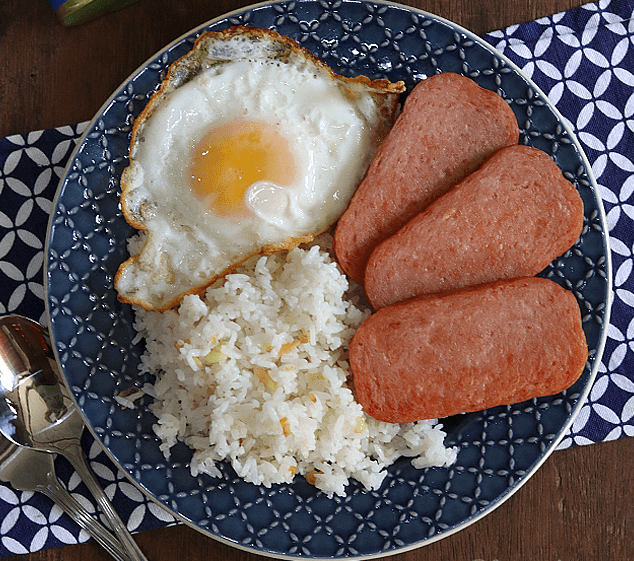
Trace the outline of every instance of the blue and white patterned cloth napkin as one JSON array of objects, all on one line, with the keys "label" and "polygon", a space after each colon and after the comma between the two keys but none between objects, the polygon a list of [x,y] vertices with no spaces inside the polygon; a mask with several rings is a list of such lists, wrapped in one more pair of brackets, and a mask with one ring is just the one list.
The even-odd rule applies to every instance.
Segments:
[{"label": "blue and white patterned cloth napkin", "polygon": [[[607,213],[614,270],[614,301],[605,352],[596,380],[581,413],[559,447],[594,443],[634,435],[634,263],[632,252],[634,241],[634,206],[630,201],[634,185],[634,0],[603,0],[566,12],[488,34],[484,38],[515,62],[554,102],[580,140],[592,166]],[[52,199],[65,165],[85,127],[86,123],[0,139],[0,314],[16,313],[44,321],[42,273],[44,242]],[[90,538],[43,495],[17,491],[0,482],[0,557],[86,541]],[[142,495],[110,461],[88,434],[84,446],[101,483],[132,531],[149,529],[175,522],[172,517]],[[58,475],[73,495],[92,512],[97,511],[80,479],[62,457],[57,462]]]}]

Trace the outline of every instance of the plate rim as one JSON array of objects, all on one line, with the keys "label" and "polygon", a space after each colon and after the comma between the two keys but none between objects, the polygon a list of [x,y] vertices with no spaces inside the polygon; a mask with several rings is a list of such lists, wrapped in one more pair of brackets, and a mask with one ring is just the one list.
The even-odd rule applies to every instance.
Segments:
[{"label": "plate rim", "polygon": [[[613,277],[609,230],[604,206],[592,168],[584,150],[567,121],[541,88],[534,83],[521,69],[518,65],[483,38],[459,24],[428,11],[389,0],[340,0],[342,6],[346,4],[368,4],[389,6],[441,22],[489,51],[520,76],[544,99],[577,150],[582,161],[597,204],[599,220],[603,228],[602,238],[605,255],[606,295],[603,322],[594,360],[587,382],[567,420],[526,475],[498,495],[491,504],[449,529],[411,544],[385,552],[356,556],[344,556],[340,558],[352,561],[375,559],[408,552],[452,536],[489,515],[522,488],[542,466],[555,450],[577,417],[595,381],[605,347],[613,300]],[[68,384],[60,359],[54,333],[50,330],[51,320],[47,262],[50,252],[51,231],[54,219],[54,212],[69,172],[85,140],[118,93],[160,55],[187,38],[198,35],[211,25],[255,9],[290,3],[284,0],[266,0],[244,6],[210,19],[183,33],[147,58],[121,82],[96,112],[91,120],[85,122],[86,126],[69,158],[58,183],[52,204],[46,230],[43,275],[45,315],[53,345],[54,355],[60,371]],[[71,391],[73,401],[81,414],[85,425],[101,449],[131,484],[147,498],[178,521],[206,536],[236,549],[270,558],[289,560],[304,560],[306,555],[281,554],[243,545],[223,536],[212,534],[168,507],[151,494],[125,469],[104,444],[77,401],[75,393]],[[320,0],[300,0],[301,3],[320,3]],[[310,554],[309,558],[324,559],[329,558]]]}]

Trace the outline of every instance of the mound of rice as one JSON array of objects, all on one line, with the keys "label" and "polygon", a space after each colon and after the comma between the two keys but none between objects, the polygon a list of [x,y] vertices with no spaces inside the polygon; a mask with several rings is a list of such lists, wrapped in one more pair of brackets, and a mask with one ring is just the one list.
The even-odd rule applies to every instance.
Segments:
[{"label": "mound of rice", "polygon": [[416,468],[449,465],[455,461],[457,450],[444,447],[442,427],[431,420],[401,425],[378,422],[366,415],[354,398],[347,361],[348,342],[369,311],[358,286],[352,287],[327,250],[315,245],[252,260],[220,285],[208,289],[204,298],[188,295],[177,309],[159,313],[136,309],[136,328],[147,344],[140,369],[156,374],[152,410],[159,420],[154,428],[166,457],[176,441],[182,441],[194,450],[190,472],[221,476],[215,462],[229,461],[239,476],[251,483],[268,486],[291,481],[298,473],[330,496],[343,495],[351,477],[370,489],[379,488],[386,474],[386,467],[402,456],[412,457]]}]

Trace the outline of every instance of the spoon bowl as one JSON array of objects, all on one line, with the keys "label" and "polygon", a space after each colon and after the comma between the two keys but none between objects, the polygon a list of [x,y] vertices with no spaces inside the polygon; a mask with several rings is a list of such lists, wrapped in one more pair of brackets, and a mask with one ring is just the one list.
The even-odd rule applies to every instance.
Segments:
[{"label": "spoon bowl", "polygon": [[81,434],[83,427],[83,421],[73,402],[65,385],[60,383],[56,362],[53,355],[47,331],[36,322],[19,316],[7,316],[0,319],[0,432],[14,444],[51,452],[58,452],[59,441],[69,434]]},{"label": "spoon bowl", "polygon": [[134,561],[148,561],[145,557],[111,504],[89,466],[81,446],[81,437],[84,427],[83,419],[70,395],[70,391],[63,381],[56,362],[47,330],[37,322],[17,315],[0,317],[0,433],[14,444],[51,453],[60,453],[69,460],[95,498],[130,559]]}]

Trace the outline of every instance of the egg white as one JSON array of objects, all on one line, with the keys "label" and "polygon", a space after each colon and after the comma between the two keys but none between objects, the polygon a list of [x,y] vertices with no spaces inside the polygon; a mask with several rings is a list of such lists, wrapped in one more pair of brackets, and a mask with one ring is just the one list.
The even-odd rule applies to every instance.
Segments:
[{"label": "egg white", "polygon": [[[308,57],[300,56],[285,60],[250,52],[248,56],[213,65],[162,97],[142,124],[142,132],[131,150],[131,161],[122,178],[123,189],[122,204],[129,222],[148,232],[142,250],[122,266],[114,282],[121,300],[143,305],[146,309],[166,309],[177,303],[184,294],[205,287],[252,255],[292,246],[326,230],[343,213],[385,133],[385,115],[368,88],[348,88]],[[260,181],[248,187],[243,200],[244,211],[238,216],[228,216],[207,205],[192,190],[189,175],[195,147],[210,130],[240,123],[260,123],[277,131],[286,141],[284,148],[294,163],[294,182],[290,185],[279,185],[272,181]]]}]

